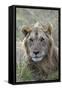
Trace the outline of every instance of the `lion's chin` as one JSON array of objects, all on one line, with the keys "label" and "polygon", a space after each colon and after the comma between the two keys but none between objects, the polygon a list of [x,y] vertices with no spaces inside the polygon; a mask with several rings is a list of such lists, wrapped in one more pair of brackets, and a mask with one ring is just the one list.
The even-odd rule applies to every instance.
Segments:
[{"label": "lion's chin", "polygon": [[44,57],[39,57],[41,58],[32,58],[32,61],[37,62],[41,61],[43,58]]}]

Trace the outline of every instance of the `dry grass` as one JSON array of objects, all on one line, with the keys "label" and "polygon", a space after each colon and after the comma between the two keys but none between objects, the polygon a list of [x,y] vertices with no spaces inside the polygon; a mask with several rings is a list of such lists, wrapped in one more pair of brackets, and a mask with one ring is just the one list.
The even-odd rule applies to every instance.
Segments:
[{"label": "dry grass", "polygon": [[[16,80],[17,82],[21,82],[25,81],[23,82],[28,81],[33,81],[33,77],[31,72],[29,68],[27,67],[27,63],[22,63],[24,64],[19,63],[21,64],[17,65],[16,70]],[[57,80],[58,78],[58,71],[54,72],[48,75],[48,76],[46,80]]]}]

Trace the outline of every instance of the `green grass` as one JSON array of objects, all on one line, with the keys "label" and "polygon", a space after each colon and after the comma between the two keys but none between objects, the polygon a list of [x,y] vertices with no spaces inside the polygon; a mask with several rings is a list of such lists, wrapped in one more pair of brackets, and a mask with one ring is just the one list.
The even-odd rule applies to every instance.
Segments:
[{"label": "green grass", "polygon": [[32,75],[29,69],[26,64],[27,63],[21,63],[18,65],[16,65],[16,81],[18,82],[22,81],[20,82],[24,81],[27,81],[32,80]]},{"label": "green grass", "polygon": [[48,75],[48,80],[57,80],[58,78],[58,70]]},{"label": "green grass", "polygon": [[[28,67],[27,68],[27,64],[24,62],[22,63],[21,63],[18,65],[16,65],[16,81],[19,82],[28,81],[32,81],[33,79],[32,74]],[[48,75],[48,76],[46,80],[57,80],[58,78],[58,71],[54,72]]]}]

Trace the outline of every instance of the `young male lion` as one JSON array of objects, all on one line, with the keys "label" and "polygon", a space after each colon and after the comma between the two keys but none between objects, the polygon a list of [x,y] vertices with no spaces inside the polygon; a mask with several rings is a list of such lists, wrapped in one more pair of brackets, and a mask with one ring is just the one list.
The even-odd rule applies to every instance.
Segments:
[{"label": "young male lion", "polygon": [[35,25],[29,26],[24,26],[22,29],[23,34],[24,32],[25,38],[24,43],[26,51],[28,58],[28,62],[29,60],[28,66],[30,69],[32,73],[33,79],[36,80],[45,80],[49,79],[47,78],[49,74],[51,74],[57,70],[58,70],[58,50],[54,43],[54,41],[51,34],[52,30],[52,25],[50,24],[45,25],[37,23]]}]

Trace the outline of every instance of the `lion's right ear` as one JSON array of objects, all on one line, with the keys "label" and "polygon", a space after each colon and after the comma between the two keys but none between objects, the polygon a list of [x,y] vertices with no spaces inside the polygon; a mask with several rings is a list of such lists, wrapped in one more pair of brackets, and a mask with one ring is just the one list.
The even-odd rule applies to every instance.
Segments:
[{"label": "lion's right ear", "polygon": [[52,24],[50,23],[49,22],[47,32],[51,35],[53,28]]},{"label": "lion's right ear", "polygon": [[33,30],[31,28],[27,26],[23,26],[22,29],[22,31],[25,36]]}]

